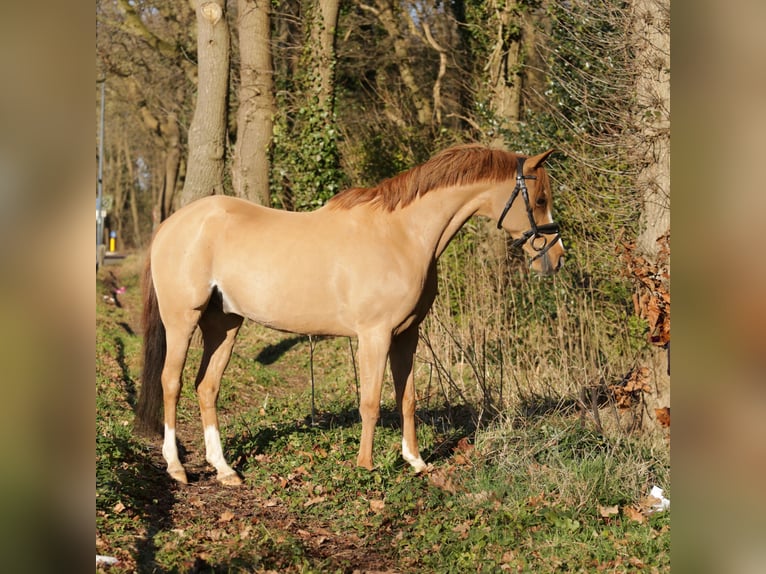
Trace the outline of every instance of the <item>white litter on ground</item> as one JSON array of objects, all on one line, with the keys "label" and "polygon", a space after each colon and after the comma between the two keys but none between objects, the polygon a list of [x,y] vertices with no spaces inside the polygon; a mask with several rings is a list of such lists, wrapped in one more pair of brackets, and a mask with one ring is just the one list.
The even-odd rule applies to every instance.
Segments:
[{"label": "white litter on ground", "polygon": [[650,497],[657,500],[657,502],[652,501],[651,508],[652,512],[660,512],[668,509],[670,505],[670,500],[665,497],[664,494],[663,489],[657,486],[653,486],[650,492]]}]

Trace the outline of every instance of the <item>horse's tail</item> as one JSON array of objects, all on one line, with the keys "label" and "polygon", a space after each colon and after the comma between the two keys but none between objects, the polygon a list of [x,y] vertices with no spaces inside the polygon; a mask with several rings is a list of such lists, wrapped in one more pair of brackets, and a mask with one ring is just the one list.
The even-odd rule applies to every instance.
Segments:
[{"label": "horse's tail", "polygon": [[139,434],[150,435],[161,432],[162,426],[162,416],[163,393],[161,381],[161,375],[166,355],[166,350],[165,328],[160,317],[156,293],[153,283],[151,269],[151,260],[148,256],[143,278],[143,368],[140,392],[136,406],[134,428]]}]

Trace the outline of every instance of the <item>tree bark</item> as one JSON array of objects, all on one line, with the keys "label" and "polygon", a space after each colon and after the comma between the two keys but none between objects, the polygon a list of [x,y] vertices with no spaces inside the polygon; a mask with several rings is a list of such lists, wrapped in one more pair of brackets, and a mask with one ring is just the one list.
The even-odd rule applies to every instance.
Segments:
[{"label": "tree bark", "polygon": [[131,217],[131,221],[134,247],[141,247],[143,243],[141,237],[138,209],[138,204],[136,194],[136,179],[133,164],[133,160],[127,135],[123,133],[122,144],[123,154],[127,169],[128,177],[128,198]]},{"label": "tree bark", "polygon": [[637,159],[643,166],[636,179],[643,198],[640,235],[637,240],[637,250],[655,270],[654,276],[658,278],[653,289],[639,292],[638,299],[658,304],[664,311],[667,330],[651,350],[648,359],[653,392],[645,394],[647,408],[643,411],[648,425],[662,424],[655,415],[656,410],[670,406],[670,274],[669,251],[670,219],[670,0],[635,0],[633,10],[637,78],[636,85],[636,105],[633,113],[638,134]]},{"label": "tree bark", "polygon": [[317,74],[315,80],[315,88],[317,92],[319,107],[330,112],[334,109],[335,89],[335,43],[340,1],[336,0],[317,0],[318,6],[315,7],[311,22],[310,37],[311,46],[316,50],[315,58]]},{"label": "tree bark", "polygon": [[178,177],[179,168],[181,159],[181,152],[180,133],[176,114],[171,112],[167,115],[167,120],[163,125],[162,131],[166,137],[166,150],[164,176],[161,204],[161,221],[169,216],[172,211]]},{"label": "tree bark", "polygon": [[240,56],[240,72],[239,105],[237,117],[237,137],[234,152],[232,176],[235,195],[262,205],[270,206],[269,176],[271,167],[270,150],[273,133],[273,119],[276,111],[273,81],[274,74],[271,47],[270,0],[238,0],[238,21]]},{"label": "tree bark", "polygon": [[442,82],[447,70],[447,50],[440,45],[434,38],[431,31],[430,24],[424,19],[422,23],[422,27],[427,41],[432,48],[439,54],[439,66],[436,79],[433,86],[432,91],[433,107],[436,125],[441,125],[442,121],[442,103],[441,92]]},{"label": "tree bark", "polygon": [[[502,126],[512,131],[517,131],[520,116],[522,77],[520,72],[521,56],[521,32],[522,28],[516,0],[498,0],[491,21],[496,32],[495,41],[487,63],[490,107]],[[496,138],[502,140],[502,136],[496,133]]]},{"label": "tree bark", "polygon": [[634,17],[636,26],[637,50],[636,66],[639,73],[636,90],[638,97],[637,109],[634,114],[641,126],[642,149],[644,166],[639,175],[639,185],[643,192],[642,232],[638,239],[638,248],[654,259],[660,250],[656,240],[669,232],[670,226],[670,46],[669,23],[669,0],[636,0]]},{"label": "tree bark", "polygon": [[198,87],[197,100],[188,138],[189,155],[185,183],[178,203],[183,206],[204,196],[223,193],[223,185],[229,62],[230,49],[228,25],[225,16],[225,0],[207,0],[199,3],[196,10],[198,30],[197,46],[198,54]]}]

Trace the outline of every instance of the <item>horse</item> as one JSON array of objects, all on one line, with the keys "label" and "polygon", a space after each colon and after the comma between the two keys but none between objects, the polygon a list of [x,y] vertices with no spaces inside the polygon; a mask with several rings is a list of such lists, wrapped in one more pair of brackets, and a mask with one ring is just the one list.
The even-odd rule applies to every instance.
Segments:
[{"label": "horse", "polygon": [[565,258],[558,225],[552,221],[551,182],[542,164],[554,150],[529,157],[476,144],[449,147],[425,162],[369,188],[349,188],[337,194],[323,206],[311,212],[291,212],[257,205],[231,196],[215,195],[199,199],[176,211],[159,226],[152,240],[144,274],[144,364],[135,425],[138,432],[165,430],[162,450],[170,477],[186,485],[187,476],[178,455],[176,439],[176,409],[182,384],[181,377],[192,335],[198,326],[202,334],[203,354],[195,383],[204,435],[207,462],[215,468],[218,481],[225,485],[241,485],[241,477],[226,461],[222,449],[216,406],[222,377],[244,318],[278,330],[297,334],[356,337],[360,387],[361,436],[356,465],[373,470],[373,437],[380,410],[381,389],[387,359],[390,365],[402,428],[401,456],[418,474],[428,468],[419,451],[415,428],[415,395],[413,369],[419,327],[437,295],[437,260],[466,220],[475,215],[492,219],[529,255],[531,269],[547,276],[559,270]]}]

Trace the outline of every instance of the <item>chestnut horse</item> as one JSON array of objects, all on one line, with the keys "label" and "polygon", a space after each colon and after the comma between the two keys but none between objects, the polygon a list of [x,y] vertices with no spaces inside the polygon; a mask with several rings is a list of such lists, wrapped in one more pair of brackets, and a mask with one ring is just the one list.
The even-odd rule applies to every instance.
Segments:
[{"label": "chestnut horse", "polygon": [[204,347],[196,384],[208,462],[216,469],[219,482],[240,485],[241,479],[224,459],[216,410],[220,382],[244,317],[275,329],[302,334],[357,337],[362,428],[357,465],[372,470],[373,433],[378,419],[385,364],[389,358],[402,427],[402,457],[419,473],[426,468],[416,442],[413,364],[419,328],[437,293],[437,260],[461,226],[474,214],[493,219],[532,257],[531,268],[548,275],[562,267],[564,249],[551,214],[552,197],[549,179],[542,165],[553,149],[530,158],[477,145],[462,145],[445,150],[428,161],[370,188],[353,188],[342,192],[314,212],[300,213],[271,209],[228,196],[212,196],[190,203],[163,222],[153,239],[145,273],[144,318],[144,369],[136,416],[137,430],[161,429],[160,405],[164,405],[164,440],[162,450],[169,474],[180,483],[188,482],[176,445],[176,408],[182,383],[181,376],[192,334],[199,326]]}]

